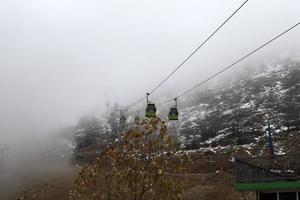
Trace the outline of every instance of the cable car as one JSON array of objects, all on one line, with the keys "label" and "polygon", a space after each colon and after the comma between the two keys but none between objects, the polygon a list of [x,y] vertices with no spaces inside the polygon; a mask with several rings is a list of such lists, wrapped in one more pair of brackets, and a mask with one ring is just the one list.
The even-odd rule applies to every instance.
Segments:
[{"label": "cable car", "polygon": [[157,117],[156,116],[156,112],[157,110],[154,103],[152,103],[148,102],[147,105],[145,116],[149,118]]},{"label": "cable car", "polygon": [[138,125],[140,122],[140,113],[138,110],[137,112],[134,119],[135,124]]},{"label": "cable car", "polygon": [[126,118],[123,114],[120,118],[120,124],[125,124],[126,122]]},{"label": "cable car", "polygon": [[170,111],[168,115],[168,119],[171,120],[178,120],[178,116],[179,114],[177,108],[177,98],[173,99],[175,100],[175,106],[171,107]]},{"label": "cable car", "polygon": [[139,116],[135,116],[135,119],[134,120],[135,124],[139,124],[140,120],[140,117]]},{"label": "cable car", "polygon": [[124,110],[120,110],[120,120],[119,121],[120,125],[119,126],[120,132],[123,132],[126,128],[126,119],[127,121],[125,114],[124,113],[125,111]]},{"label": "cable car", "polygon": [[156,112],[157,110],[155,104],[150,102],[148,99],[148,96],[151,94],[147,93],[147,106],[145,112],[145,116],[148,118],[152,118],[156,117]]},{"label": "cable car", "polygon": [[177,110],[177,107],[172,107],[170,110],[169,114],[168,115],[169,120],[178,120],[178,114],[179,114]]}]

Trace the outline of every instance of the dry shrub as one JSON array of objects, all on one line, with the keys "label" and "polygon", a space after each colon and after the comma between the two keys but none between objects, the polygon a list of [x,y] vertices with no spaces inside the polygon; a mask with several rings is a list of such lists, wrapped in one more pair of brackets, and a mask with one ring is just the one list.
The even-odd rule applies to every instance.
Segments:
[{"label": "dry shrub", "polygon": [[181,172],[184,170],[183,166],[185,159],[181,156],[177,155],[167,130],[165,123],[156,117],[155,119],[148,119],[144,120],[134,128],[122,134],[121,140],[118,144],[103,151],[93,164],[83,166],[78,178],[74,182],[74,186],[69,195],[70,199],[117,200],[176,200],[184,199],[187,184],[181,180],[177,180],[168,174]]},{"label": "dry shrub", "polygon": [[32,188],[27,190],[23,192],[22,193],[18,198],[18,200],[34,200],[47,199],[47,194],[48,194],[52,193],[54,189],[54,185],[47,183],[44,184],[36,188]]}]

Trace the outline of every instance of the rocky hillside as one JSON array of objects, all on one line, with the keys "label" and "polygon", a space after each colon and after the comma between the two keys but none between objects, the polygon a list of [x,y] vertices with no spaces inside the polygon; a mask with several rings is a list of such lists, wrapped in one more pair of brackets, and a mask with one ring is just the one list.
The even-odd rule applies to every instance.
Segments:
[{"label": "rocky hillside", "polygon": [[231,147],[237,145],[256,145],[261,141],[266,142],[265,134],[268,120],[270,121],[275,141],[278,139],[286,139],[291,134],[299,135],[300,125],[300,62],[296,60],[286,60],[280,63],[261,66],[251,74],[244,75],[240,78],[224,86],[217,89],[206,90],[195,94],[193,99],[189,102],[187,102],[190,106],[180,109],[179,133],[177,133],[182,142],[185,143],[187,149],[191,149],[225,147]]},{"label": "rocky hillside", "polygon": [[[202,90],[195,92],[189,100],[184,102],[179,106],[180,120],[176,122],[169,123],[169,127],[175,138],[180,142],[185,150],[190,150],[211,151],[216,152],[220,150],[232,151],[236,152],[242,149],[249,154],[263,154],[267,148],[266,130],[268,120],[270,122],[274,139],[275,149],[276,153],[283,153],[289,151],[300,150],[300,59],[291,59],[269,64],[251,67],[251,72],[243,73],[233,81],[226,81],[213,88]],[[101,148],[118,140],[119,134],[119,117],[118,112],[113,112],[113,107],[110,112],[101,119],[97,119],[91,116],[83,117],[76,126],[68,128],[62,131],[68,144],[68,148],[74,153],[76,159],[94,158]],[[132,125],[134,116],[128,116],[128,128]],[[160,114],[168,113],[168,107],[161,108]],[[159,116],[164,118],[167,116]]]}]

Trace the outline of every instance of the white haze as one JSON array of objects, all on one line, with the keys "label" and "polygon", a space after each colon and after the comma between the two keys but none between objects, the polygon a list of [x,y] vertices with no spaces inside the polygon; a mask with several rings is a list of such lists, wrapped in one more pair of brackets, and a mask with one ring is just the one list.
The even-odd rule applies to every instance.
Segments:
[{"label": "white haze", "polygon": [[[94,0],[1,0],[0,7],[0,143],[17,143],[25,139],[32,140],[56,129],[74,124],[80,116],[90,113],[100,115],[105,109],[106,102],[117,102],[121,105],[127,105],[141,97],[150,90],[172,70],[244,1],[238,0],[215,0],[211,1],[197,0],[184,1],[178,0],[127,0],[112,0],[108,1]],[[162,95],[170,96],[188,88],[242,56],[249,51],[300,21],[300,0],[250,0],[224,28],[213,38],[151,98],[156,99]],[[300,45],[300,29],[299,27],[282,38],[241,64],[237,68],[248,62],[257,62],[263,59],[275,57],[283,53],[298,53]]]},{"label": "white haze", "polygon": [[[43,159],[46,146],[57,145],[49,141],[49,134],[55,130],[75,124],[80,117],[87,114],[94,114],[98,116],[105,111],[106,103],[123,105],[125,106],[140,98],[152,89],[229,16],[244,1],[240,0],[213,0],[209,1],[199,0],[111,0],[107,1],[99,0],[0,0],[0,146],[7,143],[8,147],[4,161],[5,172],[0,179],[0,192],[10,190],[10,195],[23,188],[26,181],[33,182],[33,179],[43,175],[37,175],[37,170],[44,174],[54,167],[55,171],[66,169],[67,158],[61,163],[50,163]],[[300,0],[251,0],[185,65],[159,90],[150,99],[157,100],[163,97],[171,97],[190,87],[234,61],[259,45],[300,21]],[[237,68],[251,66],[248,64],[275,59],[282,54],[289,55],[300,54],[300,26],[288,34],[237,66],[226,74],[233,73]]]}]

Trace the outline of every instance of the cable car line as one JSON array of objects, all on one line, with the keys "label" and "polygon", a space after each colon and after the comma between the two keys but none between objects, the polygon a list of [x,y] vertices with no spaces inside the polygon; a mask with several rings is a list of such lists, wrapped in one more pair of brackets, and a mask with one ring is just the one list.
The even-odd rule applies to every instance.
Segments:
[{"label": "cable car line", "polygon": [[127,107],[127,111],[128,110],[132,107],[141,102],[148,97],[146,96],[144,96],[144,97],[135,102]]},{"label": "cable car line", "polygon": [[239,10],[249,1],[247,0],[235,10],[220,26],[206,39],[185,59],[184,60],[181,64],[174,69],[171,73],[152,90],[151,90],[150,94],[152,94],[154,92],[165,82],[182,66],[204,45],[208,41],[224,26]]},{"label": "cable car line", "polygon": [[[241,9],[249,0],[246,0],[221,24],[212,34],[210,34],[208,38],[207,38],[187,57],[165,78],[154,88],[149,92],[149,96],[150,95],[153,93],[163,85],[169,78],[185,64],[194,54],[210,40],[225,24]],[[139,103],[144,100],[148,96],[144,96],[143,98],[139,100],[127,107],[127,109],[128,109]]]},{"label": "cable car line", "polygon": [[[202,85],[212,79],[230,68],[239,63],[245,59],[263,48],[279,38],[287,33],[298,26],[299,24],[300,26],[300,22],[292,26],[283,32],[273,38],[255,49],[249,53],[245,55],[230,65],[224,68],[218,72],[214,74],[208,78],[194,86],[181,94],[175,97],[176,99],[180,98],[188,93]],[[158,105],[162,105],[173,101],[175,99],[173,98],[160,104]]]}]

